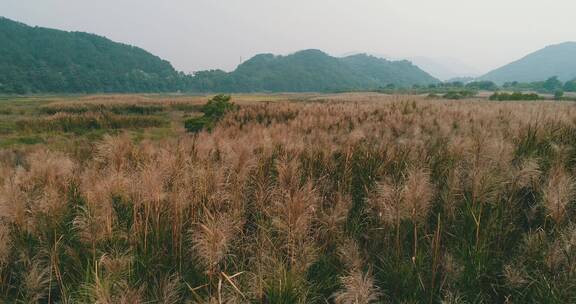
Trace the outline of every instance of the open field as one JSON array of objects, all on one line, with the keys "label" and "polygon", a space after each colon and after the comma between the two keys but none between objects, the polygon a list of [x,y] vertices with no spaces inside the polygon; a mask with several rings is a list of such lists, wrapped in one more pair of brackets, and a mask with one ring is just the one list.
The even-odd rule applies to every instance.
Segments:
[{"label": "open field", "polygon": [[576,303],[576,104],[565,102],[493,102],[481,99],[451,101],[414,96],[390,96],[379,94],[356,93],[329,95],[238,95],[231,98],[240,108],[225,115],[210,132],[186,133],[183,120],[197,116],[209,97],[141,95],[0,98],[0,302],[45,303]]}]

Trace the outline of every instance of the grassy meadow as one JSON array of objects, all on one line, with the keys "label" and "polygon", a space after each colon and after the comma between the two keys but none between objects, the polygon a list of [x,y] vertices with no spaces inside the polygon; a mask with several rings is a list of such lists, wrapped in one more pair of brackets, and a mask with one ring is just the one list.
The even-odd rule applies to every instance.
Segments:
[{"label": "grassy meadow", "polygon": [[184,127],[185,120],[199,116],[208,96],[121,95],[20,97],[0,97],[0,303],[358,303],[576,303],[576,107],[573,103],[544,101],[506,102],[471,99],[453,101],[415,96],[358,93],[327,95],[234,95],[231,100],[240,107],[227,113],[210,129],[191,134]]}]

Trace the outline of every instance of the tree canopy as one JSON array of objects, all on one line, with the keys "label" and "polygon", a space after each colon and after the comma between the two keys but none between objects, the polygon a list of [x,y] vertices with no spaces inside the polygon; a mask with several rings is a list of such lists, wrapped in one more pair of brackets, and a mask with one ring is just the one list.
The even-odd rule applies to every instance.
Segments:
[{"label": "tree canopy", "polygon": [[70,32],[30,26],[0,17],[0,93],[17,93],[15,94],[54,92],[89,93],[96,92],[144,92],[177,91],[183,87],[185,76],[174,69],[171,64],[139,48],[111,41],[103,37],[81,32]]}]

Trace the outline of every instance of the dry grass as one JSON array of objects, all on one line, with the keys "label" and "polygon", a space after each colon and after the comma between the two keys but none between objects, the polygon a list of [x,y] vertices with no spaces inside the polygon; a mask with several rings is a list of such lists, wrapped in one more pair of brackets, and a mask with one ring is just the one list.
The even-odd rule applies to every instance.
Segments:
[{"label": "dry grass", "polygon": [[[228,114],[210,131],[191,135],[178,133],[156,140],[136,140],[128,133],[101,136],[94,144],[76,147],[83,153],[41,146],[0,150],[0,301],[76,303],[464,303],[570,303],[576,301],[575,167],[576,163],[576,108],[567,103],[496,103],[477,100],[457,101],[428,100],[418,97],[369,94],[295,96],[234,96],[241,109]],[[199,106],[207,97],[96,96],[45,105],[59,117],[95,116],[94,108],[127,118],[142,117],[140,111],[181,112],[183,106]],[[120,114],[113,111],[135,111]]]}]

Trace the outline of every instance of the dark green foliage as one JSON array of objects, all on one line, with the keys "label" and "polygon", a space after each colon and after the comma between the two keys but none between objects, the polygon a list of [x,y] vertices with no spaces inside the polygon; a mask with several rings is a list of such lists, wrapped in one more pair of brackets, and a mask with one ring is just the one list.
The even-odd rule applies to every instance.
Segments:
[{"label": "dark green foliage", "polygon": [[239,107],[231,102],[231,96],[225,95],[220,94],[215,96],[206,103],[200,110],[204,115],[200,117],[192,118],[186,120],[184,124],[187,131],[190,132],[198,132],[204,129],[210,130],[218,120],[220,120],[226,113],[237,109]]},{"label": "dark green foliage", "polygon": [[230,102],[232,96],[226,95],[217,95],[211,99],[201,108],[201,112],[203,112],[205,116],[211,119],[217,120],[223,117],[226,112],[234,110],[237,106]]},{"label": "dark green foliage", "polygon": [[400,87],[392,88],[385,88],[377,90],[377,91],[389,94],[429,94],[431,98],[447,95],[446,98],[455,99],[459,99],[467,97],[472,97],[476,95],[477,91],[482,90],[489,90],[494,91],[500,88],[491,82],[473,82],[465,85],[464,82],[454,81],[452,82],[445,82],[426,85],[428,86],[414,85],[409,88]]},{"label": "dark green foliage", "polygon": [[492,100],[500,101],[531,100],[539,100],[544,99],[538,95],[539,94],[531,93],[520,93],[522,92],[506,93],[505,92],[499,93],[497,92],[492,95],[491,95],[489,99]]},{"label": "dark green foliage", "polygon": [[557,90],[554,95],[554,99],[557,100],[561,100],[563,98],[564,94],[565,93],[561,90]]},{"label": "dark green foliage", "polygon": [[32,27],[0,17],[0,93],[17,94],[48,92],[147,92],[176,91],[181,89],[185,76],[174,70],[171,64],[139,48],[111,41],[96,35],[79,32],[68,32],[38,27]]},{"label": "dark green foliage", "polygon": [[183,91],[206,92],[261,92],[265,91],[280,92],[375,90],[379,88],[399,86],[404,87],[416,84],[425,85],[439,82],[437,80],[408,61],[390,61],[366,55],[356,55],[343,58],[335,58],[317,50],[306,50],[287,56],[276,56],[269,54],[258,55],[242,64],[234,72],[228,73],[218,70],[196,72],[193,76],[178,72],[167,62],[139,48],[111,41],[103,37],[81,32],[69,32],[30,26],[2,18],[0,26],[0,94],[53,93],[138,92],[166,92]]},{"label": "dark green foliage", "polygon": [[476,93],[472,91],[468,91],[464,90],[465,91],[452,91],[447,93],[443,95],[443,98],[455,100],[463,99],[472,97],[476,95]]},{"label": "dark green foliage", "polygon": [[209,118],[205,116],[200,116],[202,117],[192,118],[185,120],[184,125],[185,129],[189,132],[198,132],[204,129],[209,129],[211,126],[212,120]]},{"label": "dark green foliage", "polygon": [[465,86],[466,89],[475,90],[477,90],[494,91],[498,89],[498,87],[494,82],[490,81],[475,81],[467,84]]},{"label": "dark green foliage", "polygon": [[576,79],[572,79],[574,80],[569,81],[564,84],[563,90],[567,92],[576,92]]},{"label": "dark green foliage", "polygon": [[366,55],[357,55],[341,58],[332,57],[318,50],[305,50],[286,56],[275,56],[271,54],[261,54],[256,56],[240,65],[234,72],[228,73],[219,70],[213,71],[205,71],[196,73],[192,81],[192,90],[206,92],[222,91],[229,92],[261,92],[265,91],[274,92],[298,92],[364,90],[383,88],[390,85],[401,86],[410,86],[416,84],[426,85],[439,82],[434,78],[407,61],[399,61],[395,62]]},{"label": "dark green foliage", "polygon": [[563,83],[557,79],[559,78],[555,76],[547,79],[543,84],[543,89],[548,92],[555,92],[562,89],[563,85]]},{"label": "dark green foliage", "polygon": [[569,91],[573,89],[568,81],[565,85],[557,78],[559,77],[554,76],[549,78],[545,81],[541,81],[526,83],[520,83],[516,81],[512,82],[507,82],[502,87],[508,90],[523,91],[534,91],[542,93],[554,94],[559,91],[563,90],[565,91]]}]

